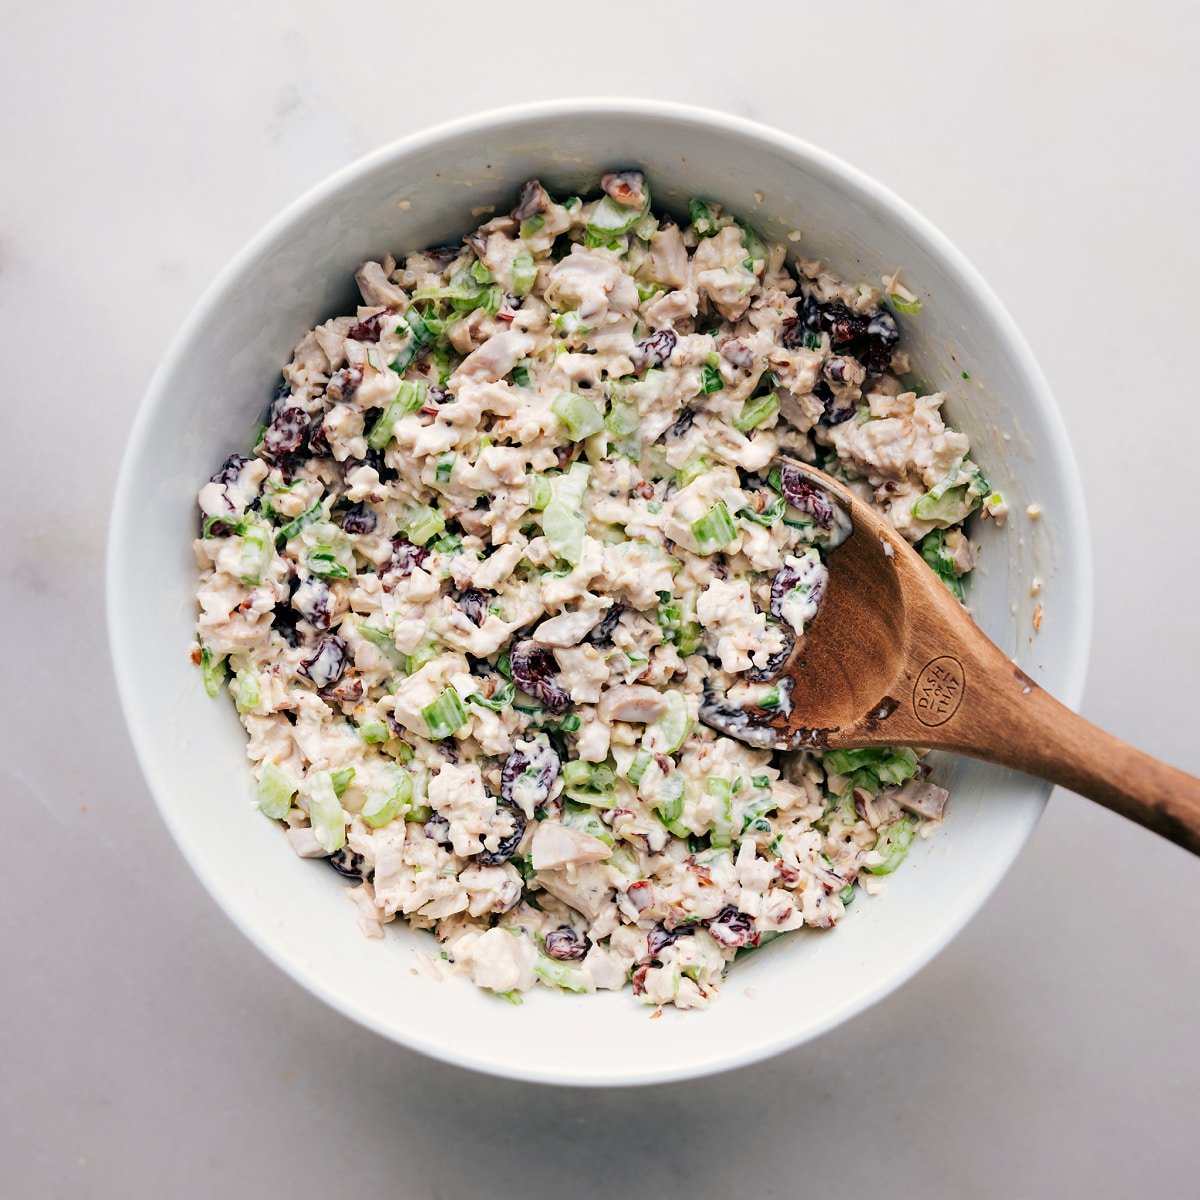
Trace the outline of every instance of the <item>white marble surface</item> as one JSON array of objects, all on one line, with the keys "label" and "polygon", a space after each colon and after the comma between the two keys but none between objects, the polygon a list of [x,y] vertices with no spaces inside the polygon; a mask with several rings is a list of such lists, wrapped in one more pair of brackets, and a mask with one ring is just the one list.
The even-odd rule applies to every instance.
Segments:
[{"label": "white marble surface", "polygon": [[116,710],[103,633],[102,558],[108,505],[125,432],[164,343],[218,267],[280,206],[335,167],[420,125],[497,103],[573,94],[646,94],[704,103],[776,124],[822,143],[892,185],[942,226],[990,278],[1039,354],[1067,419],[1088,492],[1097,556],[1097,622],[1085,714],[1166,759],[1200,772],[1194,459],[1200,446],[1196,398],[1200,28],[1194,9],[1167,0],[1066,2],[765,3],[737,8],[607,2],[603,16],[566,5],[552,21],[487,4],[338,6],[303,3],[6,4],[0,62],[2,416],[5,508],[2,797],[6,852],[0,892],[0,1148],[4,1197],[415,1196],[788,1196],[813,1193],[1025,1197],[1194,1194],[1200,1062],[1195,1013],[1200,987],[1200,864],[1073,797],[1058,792],[1026,852],[982,915],[933,965],[873,1012],[768,1065],[693,1084],[627,1093],[546,1092],[445,1068],[382,1042],[311,1000],[246,944],[192,879],[150,803]]}]

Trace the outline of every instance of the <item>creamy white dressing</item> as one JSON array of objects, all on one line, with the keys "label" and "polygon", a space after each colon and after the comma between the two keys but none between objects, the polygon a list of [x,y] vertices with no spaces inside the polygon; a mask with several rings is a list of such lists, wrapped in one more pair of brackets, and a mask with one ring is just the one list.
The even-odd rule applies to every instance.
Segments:
[{"label": "creamy white dressing", "polygon": [[910,821],[933,821],[929,785],[901,790],[912,761],[828,766],[815,752],[785,756],[719,735],[701,716],[751,739],[757,713],[791,710],[790,686],[771,677],[817,612],[829,573],[822,558],[850,532],[840,505],[814,523],[786,505],[771,471],[778,455],[825,463],[912,539],[936,531],[942,540],[922,553],[950,579],[974,566],[970,542],[911,509],[953,469],[972,479],[966,438],[942,422],[942,396],[907,393],[886,365],[906,366],[878,291],[845,283],[699,201],[686,228],[652,214],[638,172],[605,175],[601,199],[553,201],[537,182],[455,249],[365,263],[356,274],[364,306],[319,325],[299,342],[254,455],[233,458],[200,492],[198,657],[214,692],[229,671],[265,813],[283,823],[296,854],[327,858],[349,878],[363,933],[376,937],[397,917],[436,934],[452,966],[488,990],[516,994],[538,983],[572,992],[632,986],[643,1004],[707,1005],[737,952],[800,925],[833,926],[866,871],[893,869]]}]

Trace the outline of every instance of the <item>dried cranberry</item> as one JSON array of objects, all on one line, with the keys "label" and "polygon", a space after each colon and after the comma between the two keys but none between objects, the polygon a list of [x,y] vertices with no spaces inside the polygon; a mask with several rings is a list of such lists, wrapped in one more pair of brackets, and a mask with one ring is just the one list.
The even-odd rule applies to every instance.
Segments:
[{"label": "dried cranberry", "polygon": [[654,898],[654,885],[648,880],[638,880],[628,887],[626,894],[633,906],[639,913],[643,912],[652,905]]},{"label": "dried cranberry", "polygon": [[638,371],[661,366],[669,359],[677,343],[677,336],[673,329],[666,328],[658,331],[638,343],[630,355],[631,360]]},{"label": "dried cranberry", "polygon": [[361,343],[376,343],[380,340],[382,320],[390,314],[387,309],[366,318],[352,326],[347,332],[346,337]]},{"label": "dried cranberry", "polygon": [[822,306],[813,293],[808,292],[803,297],[798,310],[798,317],[803,327],[811,332],[818,332],[822,327]]},{"label": "dried cranberry", "polygon": [[879,375],[890,369],[892,352],[900,338],[900,332],[894,317],[887,310],[881,309],[868,323],[865,334],[868,346],[862,357],[864,365],[869,375]]},{"label": "dried cranberry", "polygon": [[546,212],[551,202],[548,194],[539,180],[529,180],[522,187],[518,201],[511,214],[516,221],[524,221],[538,214]]},{"label": "dried cranberry", "polygon": [[449,836],[449,822],[446,817],[436,813],[423,825],[423,830],[426,836],[441,846],[449,847],[451,844]]},{"label": "dried cranberry", "polygon": [[436,266],[443,269],[460,256],[463,252],[461,247],[456,245],[444,245],[427,248],[423,254]]},{"label": "dried cranberry", "polygon": [[680,414],[670,429],[671,436],[677,438],[682,436],[687,433],[694,423],[695,414],[692,409],[685,407]]},{"label": "dried cranberry", "polygon": [[515,645],[510,654],[510,663],[513,680],[523,691],[536,698],[553,714],[563,713],[570,704],[569,695],[556,680],[558,664],[551,650],[527,640]]},{"label": "dried cranberry", "polygon": [[349,399],[361,384],[363,376],[363,367],[348,365],[335,372],[331,377],[326,388],[327,396],[336,401],[343,401]]},{"label": "dried cranberry", "polygon": [[578,961],[585,957],[591,944],[590,939],[570,926],[564,925],[544,935],[545,953],[551,958],[561,961]]},{"label": "dried cranberry", "polygon": [[467,588],[457,596],[457,604],[469,621],[478,627],[482,627],[488,615],[487,611],[490,598],[488,594],[478,588]]},{"label": "dried cranberry", "polygon": [[328,634],[320,639],[312,656],[302,661],[298,669],[299,673],[312,681],[318,689],[331,687],[341,679],[347,664],[347,647],[345,641],[336,635]]},{"label": "dried cranberry", "polygon": [[267,423],[287,406],[286,401],[290,399],[292,390],[290,382],[284,377],[279,380],[274,389],[268,411]]},{"label": "dried cranberry", "polygon": [[644,963],[635,968],[631,977],[632,988],[634,996],[639,996],[645,993],[645,980],[650,968],[649,963]]},{"label": "dried cranberry", "polygon": [[816,385],[813,390],[813,395],[820,400],[823,406],[823,414],[818,420],[819,424],[825,426],[834,426],[843,423],[854,415],[856,410],[855,405],[849,398],[837,399],[826,381],[822,379]]},{"label": "dried cranberry", "polygon": [[501,771],[501,794],[504,800],[526,811],[535,811],[548,801],[560,771],[561,763],[559,756],[545,736],[540,736],[530,743],[519,743],[507,758]]},{"label": "dried cranberry", "polygon": [[316,457],[328,457],[332,454],[324,425],[324,414],[316,414],[309,423],[306,436],[306,442],[309,454]]},{"label": "dried cranberry", "polygon": [[211,476],[211,482],[226,485],[238,482],[242,469],[250,460],[246,457],[235,453],[229,456],[221,468]]},{"label": "dried cranberry", "polygon": [[755,928],[752,919],[732,906],[728,906],[705,923],[708,933],[724,948],[736,948],[758,945],[761,935]]},{"label": "dried cranberry", "polygon": [[682,936],[691,934],[692,930],[688,927],[678,927],[669,931],[661,924],[657,924],[647,933],[647,954],[650,959],[658,959],[663,950]]},{"label": "dried cranberry", "polygon": [[318,629],[327,629],[331,623],[333,607],[333,599],[329,588],[322,579],[316,576],[305,576],[296,587],[291,600],[293,608]]},{"label": "dried cranberry", "polygon": [[[780,342],[783,347],[788,350],[795,350],[804,346],[804,342],[806,330],[803,319],[798,316],[785,319],[781,325]],[[724,354],[724,347],[721,353]]]},{"label": "dried cranberry", "polygon": [[274,610],[272,627],[290,647],[295,648],[299,643],[300,639],[296,626],[301,614],[289,606],[282,604]]},{"label": "dried cranberry", "polygon": [[338,518],[341,527],[347,534],[356,535],[370,534],[377,528],[377,517],[375,511],[364,503],[359,503],[351,506],[342,512]]},{"label": "dried cranberry", "polygon": [[[785,563],[776,574],[771,586],[770,612],[783,621],[783,603],[788,594],[800,583],[801,575],[797,569]],[[811,592],[811,601],[819,605],[824,589],[824,576],[813,581]]]},{"label": "dried cranberry", "polygon": [[343,679],[331,687],[321,689],[319,693],[323,699],[339,703],[357,703],[362,699],[365,689],[363,681],[360,677],[352,677]]},{"label": "dried cranberry", "polygon": [[833,523],[834,517],[833,502],[827,493],[795,467],[785,463],[781,466],[780,473],[782,490],[785,498],[790,505],[811,515],[818,524],[828,527]]},{"label": "dried cranberry", "polygon": [[764,667],[752,667],[746,671],[746,678],[752,682],[767,682],[778,676],[792,654],[795,644],[795,636],[791,629],[784,622],[774,626],[784,638],[783,648],[769,657]]},{"label": "dried cranberry", "polygon": [[640,171],[609,172],[602,176],[600,182],[602,190],[616,202],[626,207],[641,209],[646,206],[645,177]]},{"label": "dried cranberry", "polygon": [[384,572],[406,577],[411,574],[413,570],[423,566],[429,555],[429,550],[425,547],[414,544],[401,535],[397,535],[392,540],[392,554]]},{"label": "dried cranberry", "polygon": [[740,339],[733,338],[725,341],[720,348],[720,355],[735,368],[743,370],[750,368],[755,360],[755,352]]},{"label": "dried cranberry", "polygon": [[376,472],[380,481],[384,483],[394,482],[399,477],[398,472],[387,464],[382,450],[368,449],[364,460],[346,460],[344,468],[347,472],[357,466],[365,464],[373,468]]},{"label": "dried cranberry", "polygon": [[624,606],[614,602],[601,621],[589,634],[586,639],[590,643],[597,646],[605,646],[611,644],[613,634],[624,610]]},{"label": "dried cranberry", "polygon": [[263,457],[277,462],[285,456],[298,450],[303,443],[308,432],[309,416],[303,409],[294,406],[285,408],[276,415],[263,434],[261,452]]},{"label": "dried cranberry", "polygon": [[823,371],[827,379],[834,384],[842,384],[846,382],[847,360],[841,357],[834,357],[827,360],[823,366]]},{"label": "dried cranberry", "polygon": [[364,856],[360,853],[352,851],[346,846],[331,855],[327,860],[332,867],[341,874],[352,879],[363,879]]},{"label": "dried cranberry", "polygon": [[840,301],[832,301],[822,307],[820,320],[822,328],[829,332],[831,344],[835,348],[847,345],[864,336],[867,330],[868,319],[861,314],[856,312]]},{"label": "dried cranberry", "polygon": [[506,815],[511,819],[512,832],[501,838],[495,850],[484,849],[475,855],[475,860],[485,866],[498,866],[509,860],[516,850],[524,835],[526,828],[526,818],[520,810],[505,803],[501,803],[496,806],[498,815]]}]

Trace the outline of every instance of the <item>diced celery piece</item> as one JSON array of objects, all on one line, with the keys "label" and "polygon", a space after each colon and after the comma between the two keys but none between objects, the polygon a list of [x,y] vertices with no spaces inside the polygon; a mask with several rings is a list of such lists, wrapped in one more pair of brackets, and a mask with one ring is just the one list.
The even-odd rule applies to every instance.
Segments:
[{"label": "diced celery piece", "polygon": [[699,239],[711,236],[718,232],[717,218],[714,209],[699,199],[694,198],[689,201],[689,214],[693,231]]},{"label": "diced celery piece", "polygon": [[780,404],[779,397],[772,392],[764,396],[756,397],[746,401],[741,412],[734,420],[734,426],[740,433],[746,433],[762,425],[779,410]]},{"label": "diced celery piece", "polygon": [[662,697],[668,708],[660,719],[648,728],[643,740],[643,747],[655,754],[673,754],[682,747],[691,724],[686,699],[681,691],[669,690],[662,693]]},{"label": "diced celery piece", "polygon": [[409,805],[414,793],[412,777],[408,772],[392,764],[387,764],[382,774],[382,779],[379,785],[368,790],[368,796],[361,813],[364,821],[374,828],[380,828],[390,823]]},{"label": "diced celery piece", "polygon": [[911,818],[903,817],[881,830],[874,849],[883,856],[883,862],[877,866],[871,866],[862,868],[873,875],[883,875],[892,873],[904,859],[915,835],[915,824]]},{"label": "diced celery piece", "polygon": [[442,513],[436,509],[425,506],[415,506],[408,511],[404,529],[409,539],[416,544],[424,545],[445,530],[445,522]]},{"label": "diced celery piece", "polygon": [[594,207],[586,223],[586,231],[601,239],[622,235],[634,229],[642,219],[649,207],[649,194],[647,189],[646,205],[640,209],[622,205],[606,194]]},{"label": "diced celery piece", "polygon": [[568,827],[597,838],[610,847],[614,844],[614,836],[612,832],[595,811],[595,806],[583,805],[569,800],[564,806],[561,822]]},{"label": "diced celery piece", "polygon": [[273,819],[283,819],[291,808],[291,801],[299,789],[299,785],[294,781],[275,764],[268,761],[263,767],[257,786],[258,807],[263,814]]},{"label": "diced celery piece", "polygon": [[710,842],[713,847],[723,847],[731,845],[733,824],[732,805],[733,791],[729,780],[713,776],[706,781],[706,793],[717,801],[717,814],[714,818],[710,835]]},{"label": "diced celery piece", "polygon": [[345,815],[335,790],[334,782],[330,772],[321,771],[309,775],[307,800],[310,824],[319,845],[328,853],[333,853],[345,845]]},{"label": "diced celery piece", "polygon": [[261,697],[257,674],[252,668],[245,668],[238,671],[230,686],[231,693],[234,697],[237,710],[243,713],[250,711],[260,703]]},{"label": "diced celery piece", "polygon": [[944,544],[945,531],[936,528],[915,545],[923,559],[961,603],[965,597],[962,579],[958,574],[953,558],[945,549]]},{"label": "diced celery piece", "polygon": [[385,721],[364,721],[358,725],[358,732],[363,741],[368,744],[376,744],[386,742],[392,736]]},{"label": "diced celery piece", "polygon": [[701,554],[710,554],[720,550],[732,543],[736,539],[737,530],[724,502],[719,500],[704,516],[692,523],[692,531]]},{"label": "diced celery piece", "polygon": [[708,461],[703,455],[697,455],[687,461],[676,473],[676,485],[678,489],[684,488],[711,469]]},{"label": "diced celery piece", "polygon": [[565,787],[577,787],[585,784],[591,779],[591,765],[583,761],[573,760],[563,764],[561,771],[561,776]]},{"label": "diced celery piece", "polygon": [[639,749],[630,764],[627,773],[627,777],[632,784],[639,785],[653,757],[651,753],[644,749]]},{"label": "diced celery piece", "polygon": [[581,511],[591,471],[591,467],[584,463],[576,462],[571,464],[567,472],[549,478],[554,501],[558,501],[575,511]]},{"label": "diced celery piece", "polygon": [[613,807],[616,803],[614,771],[606,764],[593,764],[572,760],[564,764],[562,772],[564,791],[568,798],[578,803],[601,808]]},{"label": "diced celery piece", "polygon": [[707,395],[724,389],[724,383],[718,365],[707,362],[701,367],[701,381],[700,394]]},{"label": "diced celery piece", "polygon": [[395,645],[392,634],[389,630],[378,628],[367,621],[357,626],[359,634],[378,648],[386,660],[394,667],[398,669],[406,669],[406,657]]},{"label": "diced celery piece", "polygon": [[775,496],[760,513],[747,506],[738,510],[737,515],[740,519],[744,519],[765,527],[773,527],[784,515],[786,511],[786,503],[782,497]]},{"label": "diced celery piece", "polygon": [[444,453],[438,458],[435,468],[435,482],[442,483],[450,483],[454,465],[457,455],[453,451]]},{"label": "diced celery piece", "polygon": [[532,256],[527,252],[521,252],[514,257],[511,266],[512,292],[519,296],[527,296],[532,290],[536,280],[537,268]]},{"label": "diced celery piece", "polygon": [[355,768],[351,767],[330,772],[335,794],[339,800],[343,797],[347,788],[354,778],[356,773]]},{"label": "diced celery piece", "polygon": [[529,476],[530,488],[530,509],[537,511],[544,510],[552,499],[552,490],[549,480],[542,474],[533,474]]},{"label": "diced celery piece", "polygon": [[371,449],[382,450],[392,438],[394,427],[399,420],[420,408],[425,402],[428,386],[424,381],[403,381],[396,394],[368,434],[367,443]]},{"label": "diced celery piece", "polygon": [[614,396],[611,400],[609,410],[604,420],[606,426],[615,439],[611,446],[614,451],[638,462],[641,456],[640,421],[638,411],[634,404]]},{"label": "diced celery piece", "polygon": [[976,506],[976,498],[972,497],[966,487],[962,486],[950,489],[939,496],[929,493],[918,498],[913,504],[911,510],[912,515],[920,520],[934,522],[945,528],[964,520]]},{"label": "diced celery piece", "polygon": [[201,648],[201,667],[203,683],[207,694],[211,697],[217,696],[226,678],[227,670],[225,656],[214,655],[206,646]]},{"label": "diced celery piece", "polygon": [[239,575],[243,585],[255,585],[261,582],[262,577],[273,558],[273,532],[265,525],[254,523],[245,528],[239,561]]},{"label": "diced celery piece", "polygon": [[307,510],[277,530],[275,534],[275,547],[281,547],[308,525],[314,521],[321,515],[322,505],[320,500],[316,500]]},{"label": "diced celery piece", "polygon": [[663,781],[659,803],[656,811],[663,824],[676,836],[686,838],[690,831],[680,824],[680,820],[682,816],[684,800],[684,783],[679,775],[670,775]]},{"label": "diced celery piece", "polygon": [[909,300],[896,293],[891,293],[890,298],[892,305],[898,313],[909,315],[913,315],[920,312],[922,308],[922,302],[918,299]]},{"label": "diced celery piece", "polygon": [[579,441],[591,436],[604,428],[604,418],[594,404],[585,397],[569,392],[563,392],[552,402],[551,409],[564,425],[571,440]]},{"label": "diced celery piece", "polygon": [[422,716],[429,731],[428,737],[432,740],[441,740],[454,734],[467,723],[468,717],[461,700],[454,687],[447,687],[433,702],[422,709]]},{"label": "diced celery piece", "polygon": [[551,548],[557,556],[574,566],[582,560],[585,531],[585,524],[579,513],[560,501],[554,500],[547,505],[542,515],[542,530]]},{"label": "diced celery piece", "polygon": [[337,560],[337,552],[334,547],[327,545],[315,545],[307,548],[304,557],[305,565],[312,574],[328,579],[342,580],[349,577],[350,572],[346,566]]},{"label": "diced celery piece", "polygon": [[918,757],[914,749],[908,748],[897,748],[878,765],[877,772],[881,783],[888,785],[899,786],[914,776],[918,763]]},{"label": "diced celery piece", "polygon": [[546,983],[555,988],[576,993],[586,993],[588,989],[582,977],[580,970],[554,959],[539,951],[534,966],[535,973]]},{"label": "diced celery piece", "polygon": [[504,682],[489,699],[478,693],[473,693],[466,698],[466,702],[474,704],[492,711],[500,711],[512,705],[515,694],[515,686],[510,682]]}]

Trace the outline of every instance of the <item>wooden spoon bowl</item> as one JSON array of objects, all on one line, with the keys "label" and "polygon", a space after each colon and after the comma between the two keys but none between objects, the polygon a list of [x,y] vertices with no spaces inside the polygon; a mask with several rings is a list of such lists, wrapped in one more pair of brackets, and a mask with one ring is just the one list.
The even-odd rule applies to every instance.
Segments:
[{"label": "wooden spoon bowl", "polygon": [[1200,780],[1145,755],[1086,722],[1040,688],[980,631],[964,608],[919,555],[876,511],[836,480],[808,465],[782,459],[818,487],[849,516],[850,534],[826,555],[829,579],[818,610],[776,679],[791,701],[776,709],[735,712],[709,702],[702,707],[701,719],[725,734],[756,745],[789,750],[905,746],[951,751],[1024,771],[1084,795],[1200,854]]}]

